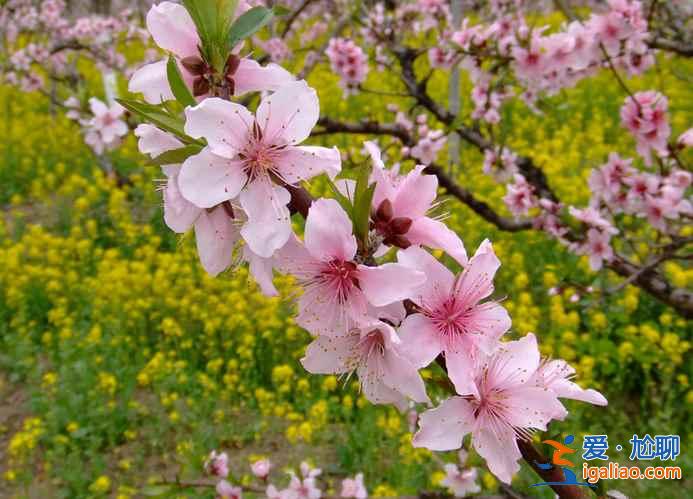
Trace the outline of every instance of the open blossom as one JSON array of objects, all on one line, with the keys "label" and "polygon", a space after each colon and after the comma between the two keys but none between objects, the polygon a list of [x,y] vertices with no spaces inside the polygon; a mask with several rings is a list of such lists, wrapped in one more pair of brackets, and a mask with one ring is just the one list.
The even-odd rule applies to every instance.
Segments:
[{"label": "open blossom", "polygon": [[[186,9],[181,5],[165,1],[151,7],[146,18],[147,27],[156,44],[176,57],[183,79],[197,97],[207,95],[210,90],[210,82],[213,77],[213,71],[201,57],[199,47],[202,45],[194,23]],[[234,55],[230,57],[232,64],[227,64],[226,73],[224,77],[232,95],[240,95],[252,91],[273,91],[294,80],[293,76],[280,66],[271,63],[263,67],[250,58],[241,58]],[[145,65],[134,73],[129,83],[129,90],[134,93],[141,92],[148,103],[155,104],[174,98],[167,79],[167,58],[157,62]],[[248,8],[247,2],[241,1],[236,12],[241,13]]]},{"label": "open blossom", "polygon": [[282,499],[318,499],[322,496],[322,492],[317,485],[315,478],[300,478],[297,476],[292,474],[288,488],[281,492]]},{"label": "open blossom", "polygon": [[307,462],[302,462],[300,466],[300,475],[296,475],[293,471],[289,472],[290,476],[290,482],[287,488],[279,491],[272,483],[266,488],[266,496],[270,499],[318,499],[322,496],[322,492],[317,484],[317,478],[323,471],[319,468],[313,468]]},{"label": "open blossom", "polygon": [[310,373],[325,374],[344,374],[357,373],[365,397],[373,403],[385,404],[392,403],[402,408],[406,408],[406,397],[422,403],[429,402],[424,383],[416,368],[408,358],[401,341],[392,326],[375,319],[368,324],[355,328],[340,336],[320,336],[308,346],[305,357],[300,361]]},{"label": "open blossom", "polygon": [[95,153],[101,154],[106,150],[113,149],[119,145],[122,137],[128,133],[128,126],[122,118],[125,109],[116,102],[109,107],[102,101],[94,97],[89,99],[89,105],[93,116],[90,120],[86,122],[86,131],[85,142],[92,147]]},{"label": "open blossom", "polygon": [[266,52],[267,52],[271,60],[275,62],[279,62],[287,58],[291,55],[289,47],[286,44],[280,37],[275,37],[265,41],[258,40],[258,45]]},{"label": "open blossom", "polygon": [[651,165],[651,150],[663,157],[667,155],[667,143],[671,130],[667,117],[668,99],[660,93],[652,91],[636,93],[633,97],[627,96],[621,110],[621,118],[623,126],[629,130],[636,140],[637,150],[647,165]]},{"label": "open blossom", "polygon": [[228,457],[226,453],[217,453],[216,451],[212,451],[204,465],[205,470],[208,474],[222,478],[226,478],[229,472],[228,463]]},{"label": "open blossom", "polygon": [[677,141],[682,147],[693,147],[693,128],[691,128],[686,131],[680,135]]},{"label": "open blossom", "polygon": [[447,137],[442,130],[430,130],[420,138],[416,145],[410,149],[410,155],[414,158],[420,161],[423,165],[428,165],[434,162],[439,152],[443,147],[447,141]]},{"label": "open blossom", "polygon": [[601,167],[592,171],[588,180],[588,184],[591,190],[593,204],[598,205],[599,200],[603,200],[607,203],[612,204],[622,202],[621,190],[625,180],[629,176],[635,171],[631,165],[633,160],[621,158],[617,153],[612,152],[609,155],[608,161]]},{"label": "open blossom", "polygon": [[269,459],[261,459],[251,464],[251,467],[252,474],[261,479],[265,479],[269,475],[271,468],[271,463]]},{"label": "open blossom", "polygon": [[516,440],[529,438],[534,430],[546,430],[546,424],[564,409],[553,391],[535,385],[533,376],[541,364],[535,337],[531,333],[520,340],[500,344],[494,352],[478,359],[473,368],[473,392],[457,390],[460,396],[454,396],[444,401],[437,407],[423,413],[419,418],[420,428],[413,440],[413,446],[442,451],[460,448],[466,435],[472,433],[472,444],[479,455],[484,458],[491,472],[503,482],[510,483],[513,474],[520,470],[518,462],[521,456]]},{"label": "open blossom", "polygon": [[[240,207],[234,207],[227,202],[208,209],[204,209],[187,200],[181,193],[179,182],[181,165],[174,164],[161,166],[167,182],[162,187],[164,210],[164,221],[171,230],[178,233],[184,233],[194,227],[198,254],[203,267],[213,277],[232,266],[234,251],[239,252],[239,259],[249,263],[250,271],[264,293],[269,296],[276,295],[277,291],[272,282],[273,259],[260,257],[244,244],[240,232],[243,221],[247,218]],[[149,124],[140,124],[135,131],[135,135],[139,138],[138,145],[141,153],[156,157],[165,152],[179,148],[183,145],[173,136]]]},{"label": "open blossom", "polygon": [[534,188],[528,183],[523,175],[519,174],[514,174],[514,183],[507,185],[507,192],[503,199],[510,212],[516,216],[527,215],[529,210],[537,205],[537,200],[534,194]]},{"label": "open blossom", "polygon": [[299,313],[296,323],[316,335],[339,335],[369,321],[373,307],[382,307],[408,298],[416,288],[425,281],[425,274],[397,263],[388,263],[377,266],[369,266],[356,262],[357,242],[353,234],[352,222],[338,203],[332,199],[318,199],[310,207],[305,226],[304,246],[294,239],[279,252],[280,268],[297,277],[304,291],[299,300]]},{"label": "open blossom", "polygon": [[459,277],[455,277],[451,271],[424,250],[414,247],[398,252],[399,262],[425,272],[427,279],[411,298],[417,308],[417,312],[408,316],[403,322],[399,330],[402,341],[416,367],[421,368],[431,363],[440,353],[444,354],[449,376],[459,393],[474,393],[476,389],[472,376],[474,364],[481,353],[489,353],[493,351],[500,337],[510,328],[511,320],[506,310],[495,301],[482,301],[494,293],[493,278],[500,265],[489,240],[484,240]]},{"label": "open blossom", "polygon": [[248,219],[241,229],[241,235],[253,252],[264,257],[269,257],[286,243],[292,231],[288,204],[290,200],[289,191],[282,185],[295,184],[325,172],[333,176],[341,170],[340,152],[335,148],[330,148],[298,145],[308,137],[319,116],[319,106],[316,92],[303,81],[288,83],[276,92],[263,98],[255,115],[242,105],[217,98],[208,98],[195,107],[186,109],[185,132],[195,138],[206,138],[208,145],[200,154],[189,157],[183,164],[179,177],[179,184],[182,195],[198,207],[209,208],[237,198]]},{"label": "open blossom", "polygon": [[221,480],[216,486],[217,499],[242,499],[242,488],[233,486],[225,480]]},{"label": "open blossom", "polygon": [[345,478],[342,482],[340,497],[349,498],[364,499],[368,497],[368,493],[364,484],[363,477],[363,473],[359,473],[353,478]]},{"label": "open blossom", "polygon": [[465,469],[461,471],[458,466],[452,463],[446,463],[444,466],[445,474],[445,478],[439,483],[443,486],[449,489],[455,497],[464,497],[479,492],[481,489],[477,481],[479,471],[475,468]]},{"label": "open blossom", "polygon": [[677,219],[683,213],[690,216],[693,212],[690,201],[681,198],[679,192],[675,190],[663,190],[668,195],[660,196],[653,196],[647,195],[645,198],[644,209],[637,215],[646,217],[649,223],[654,227],[661,231],[666,231],[668,222]]},{"label": "open blossom", "polygon": [[603,261],[610,261],[613,257],[613,250],[610,243],[610,239],[611,235],[607,232],[601,231],[593,228],[588,230],[587,235],[587,239],[581,248],[580,252],[589,256],[589,260],[591,269],[596,271],[602,268]]},{"label": "open blossom", "polygon": [[484,152],[484,160],[482,169],[485,174],[493,177],[498,182],[504,183],[511,179],[518,172],[517,161],[517,154],[507,148],[486,149]]},{"label": "open blossom", "polygon": [[384,244],[404,248],[414,245],[421,245],[443,250],[464,266],[467,261],[467,254],[461,239],[441,221],[427,216],[428,211],[432,208],[437,195],[438,180],[436,176],[423,174],[424,166],[420,164],[406,175],[399,175],[397,170],[386,169],[381,157],[381,152],[374,142],[365,142],[365,146],[371,157],[373,164],[371,179],[376,185],[373,200],[373,226],[378,235],[382,236]]},{"label": "open blossom", "polygon": [[455,54],[453,51],[449,50],[439,47],[433,47],[428,50],[428,56],[430,64],[432,68],[449,69],[451,68],[454,62],[455,58]]},{"label": "open blossom", "polygon": [[579,209],[572,206],[569,207],[569,212],[571,216],[591,227],[596,228],[608,233],[617,234],[618,230],[614,227],[612,223],[604,217],[600,211],[593,207],[589,206],[583,209]]}]

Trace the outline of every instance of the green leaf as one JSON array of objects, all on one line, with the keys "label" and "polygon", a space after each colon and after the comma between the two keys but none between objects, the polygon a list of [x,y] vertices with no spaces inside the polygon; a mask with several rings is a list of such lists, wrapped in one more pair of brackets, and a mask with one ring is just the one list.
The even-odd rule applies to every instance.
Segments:
[{"label": "green leaf", "polygon": [[279,17],[284,16],[289,14],[293,11],[292,10],[283,5],[279,4],[275,4],[272,8],[273,11],[275,16]]},{"label": "green leaf", "polygon": [[356,237],[361,241],[366,242],[369,230],[371,207],[373,197],[376,185],[372,184],[366,188],[366,189],[359,198],[360,199],[354,201],[353,217],[354,229]]},{"label": "green leaf", "polygon": [[197,104],[197,102],[184,81],[174,57],[169,57],[167,65],[167,78],[172,91],[177,100],[184,106],[193,106]]},{"label": "green leaf", "polygon": [[230,50],[238,43],[242,40],[251,36],[270,22],[274,15],[273,11],[262,6],[258,6],[248,10],[235,21],[229,30],[227,47]]},{"label": "green leaf", "polygon": [[201,48],[204,59],[216,69],[221,71],[226,60],[227,53],[226,40],[237,6],[238,0],[183,0],[183,4],[188,11],[196,26],[201,42]]},{"label": "green leaf", "polygon": [[145,496],[151,497],[155,497],[162,496],[168,493],[172,490],[170,486],[164,485],[151,485],[140,489],[139,493]]},{"label": "green leaf", "polygon": [[375,189],[375,184],[369,184],[370,172],[370,167],[363,167],[359,173],[357,178],[353,204],[352,221],[354,225],[354,232],[358,240],[365,244],[368,234],[372,201]]},{"label": "green leaf", "polygon": [[341,193],[337,187],[327,175],[325,175],[325,178],[336,199],[340,205],[348,215],[351,219],[353,208],[352,201],[348,197]]},{"label": "green leaf", "polygon": [[218,0],[217,13],[218,26],[217,27],[217,39],[220,44],[220,47],[225,47],[225,43],[229,33],[229,31],[234,21],[237,8],[238,0]]},{"label": "green leaf", "polygon": [[134,100],[128,99],[116,99],[117,102],[131,112],[163,130],[173,134],[183,142],[201,144],[201,142],[191,138],[184,132],[184,122],[182,118],[171,114],[165,108]]},{"label": "green leaf", "polygon": [[165,152],[157,156],[150,161],[150,164],[159,166],[163,165],[176,164],[182,163],[191,156],[198,154],[202,150],[203,146],[198,144],[191,144],[183,147]]},{"label": "green leaf", "polygon": [[212,8],[215,4],[215,0],[183,0],[183,4],[186,9],[192,18],[203,46],[208,46],[212,41],[212,37],[214,29],[214,21]]}]

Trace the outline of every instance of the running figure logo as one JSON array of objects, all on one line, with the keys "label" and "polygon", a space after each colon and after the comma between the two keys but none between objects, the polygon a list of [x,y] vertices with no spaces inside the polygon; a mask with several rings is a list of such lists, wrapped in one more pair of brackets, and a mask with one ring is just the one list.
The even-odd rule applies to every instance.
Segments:
[{"label": "running figure logo", "polygon": [[575,453],[577,451],[567,446],[573,443],[574,439],[574,435],[567,435],[563,443],[553,440],[546,440],[542,442],[554,448],[551,463],[539,463],[535,461],[535,463],[541,470],[550,470],[555,466],[560,467],[564,475],[564,481],[560,482],[544,482],[531,485],[533,486],[571,485],[595,487],[596,485],[585,482],[578,482],[575,473],[568,467],[574,467],[576,464],[562,456]]}]

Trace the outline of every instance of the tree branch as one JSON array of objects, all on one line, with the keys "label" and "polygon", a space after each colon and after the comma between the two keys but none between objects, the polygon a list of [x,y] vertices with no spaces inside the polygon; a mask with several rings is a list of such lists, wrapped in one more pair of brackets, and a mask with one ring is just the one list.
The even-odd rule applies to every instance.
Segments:
[{"label": "tree branch", "polygon": [[[555,482],[565,482],[565,476],[561,468],[557,466],[547,470],[540,468],[537,463],[545,463],[550,461],[530,442],[518,438],[517,443],[523,458],[543,480],[550,483]],[[581,499],[593,497],[588,487],[573,485],[562,485],[551,487],[560,499]]]},{"label": "tree branch", "polygon": [[652,48],[672,52],[685,57],[693,57],[693,43],[687,43],[656,36],[648,41],[648,45]]},{"label": "tree branch", "polygon": [[[489,205],[476,197],[469,191],[460,185],[450,176],[445,172],[443,167],[435,164],[431,164],[426,167],[427,172],[434,175],[438,178],[439,184],[448,194],[458,199],[480,216],[502,230],[513,232],[530,229],[532,225],[530,220],[517,220],[501,216]],[[376,121],[365,121],[358,123],[341,122],[328,117],[322,117],[317,123],[322,128],[316,131],[312,135],[321,135],[339,133],[355,134],[384,135],[391,136],[399,139],[403,144],[411,147],[416,143],[408,130],[397,124],[382,124]]]},{"label": "tree branch", "polygon": [[[399,61],[402,71],[402,80],[411,96],[420,105],[429,111],[441,122],[457,132],[462,139],[483,151],[494,148],[494,144],[487,139],[477,131],[472,128],[456,123],[457,117],[434,101],[427,91],[427,79],[419,81],[416,76],[414,69],[414,63],[420,52],[408,47],[394,46],[391,49]],[[528,182],[533,185],[538,196],[556,202],[558,198],[550,187],[543,171],[533,163],[532,159],[524,156],[518,158],[517,163],[519,169]]]},{"label": "tree branch", "polygon": [[[623,256],[616,253],[611,261],[605,262],[605,266],[625,278],[631,283],[644,290],[663,303],[673,308],[685,318],[693,318],[693,292],[683,288],[676,288],[655,268],[648,269],[630,262]],[[461,186],[438,165],[432,164],[425,169],[430,173],[436,175],[442,188],[450,195],[458,199],[484,219],[502,230],[512,232],[527,230],[533,227],[531,221],[509,219],[498,214],[491,206],[475,197],[473,193]],[[338,133],[389,136],[397,138],[406,146],[414,146],[414,140],[408,130],[397,124],[382,124],[373,120],[354,123],[339,121],[329,117],[321,117],[318,123],[320,129],[314,131],[313,135],[322,135]],[[545,182],[545,177],[541,169],[525,167],[524,171],[539,175],[535,179],[536,184]],[[530,177],[525,177],[530,181]]]}]

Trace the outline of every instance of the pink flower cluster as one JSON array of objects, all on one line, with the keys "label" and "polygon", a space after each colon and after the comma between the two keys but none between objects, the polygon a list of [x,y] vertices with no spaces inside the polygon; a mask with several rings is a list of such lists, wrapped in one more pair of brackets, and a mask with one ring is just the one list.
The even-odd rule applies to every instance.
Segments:
[{"label": "pink flower cluster", "polygon": [[340,84],[346,93],[354,92],[365,79],[368,72],[368,58],[364,51],[352,39],[338,38],[332,38],[329,42],[326,52],[331,64],[332,69],[340,78]]},{"label": "pink flower cluster", "polygon": [[503,83],[499,79],[498,88],[491,90],[491,83],[499,70],[505,66],[504,62],[482,67],[481,61],[509,61],[517,80],[525,89],[523,96],[530,104],[541,93],[552,95],[564,88],[571,87],[584,77],[592,75],[602,67],[604,60],[608,58],[615,67],[624,69],[631,74],[640,74],[654,63],[654,56],[647,45],[648,29],[641,2],[630,0],[609,0],[607,11],[601,14],[593,13],[586,22],[572,21],[563,31],[544,35],[546,28],[530,29],[520,11],[504,14],[489,25],[470,25],[469,19],[465,19],[461,27],[450,35],[451,48],[459,50],[463,58],[463,67],[469,70],[475,85],[474,90],[477,116],[491,123],[498,122],[497,107],[511,93],[502,87]]},{"label": "pink flower cluster", "polygon": [[[156,159],[175,150],[194,150],[185,160],[164,165],[164,220],[171,229],[180,233],[194,229],[199,256],[204,268],[213,276],[244,260],[264,293],[276,294],[272,279],[275,270],[293,276],[300,288],[295,322],[314,336],[300,362],[310,373],[356,375],[366,398],[376,404],[393,404],[404,411],[417,403],[432,406],[420,371],[434,362],[443,362],[458,395],[423,414],[414,444],[436,450],[459,448],[466,433],[472,433],[475,448],[486,460],[492,472],[506,482],[518,468],[517,438],[525,439],[553,419],[563,419],[567,414],[558,397],[573,398],[603,405],[607,401],[595,391],[584,390],[568,380],[574,373],[564,362],[542,363],[533,334],[511,343],[501,340],[512,324],[506,309],[494,298],[494,277],[501,264],[488,240],[484,240],[470,259],[461,239],[433,214],[438,192],[438,177],[424,173],[445,143],[444,131],[429,128],[425,114],[411,121],[394,107],[398,124],[416,137],[417,143],[403,153],[423,163],[402,174],[397,164],[387,168],[381,149],[373,142],[363,143],[371,163],[359,171],[358,180],[335,177],[341,170],[340,152],[335,148],[305,145],[320,115],[316,91],[274,64],[263,68],[249,58],[230,53],[222,81],[206,67],[198,48],[201,40],[185,7],[168,2],[153,6],[146,21],[157,44],[174,55],[198,102],[185,107],[183,131],[173,135],[145,122],[136,129],[140,151]],[[130,79],[130,89],[143,91],[146,100],[155,105],[172,97],[163,61],[143,67]],[[318,481],[321,471],[303,464],[284,490],[268,484],[267,497],[285,499],[322,497]],[[326,173],[335,192],[335,199],[319,198],[299,208],[299,184]],[[343,60],[339,67],[367,66],[363,52],[349,40],[333,39],[329,49],[331,61]],[[509,201],[519,215],[536,204],[531,186],[518,174]],[[367,497],[362,474],[342,482],[342,497]],[[209,473],[224,479],[229,472],[225,454],[213,454],[206,465]],[[264,94],[254,110],[231,100],[243,92],[260,92]],[[474,488],[474,477],[449,470],[449,486]],[[455,273],[432,256],[428,249],[443,250],[460,268]],[[240,497],[242,490],[222,480],[216,489],[220,497]],[[306,217],[302,236],[295,234],[290,215],[298,211]],[[255,463],[251,471],[263,481],[269,476],[270,462]],[[511,152],[497,151],[501,161],[515,163]],[[440,2],[426,2],[424,6],[441,13]],[[219,89],[233,90],[219,98]]]},{"label": "pink flower cluster", "polygon": [[[266,497],[270,499],[319,499],[323,493],[319,479],[322,474],[321,468],[315,468],[306,462],[300,464],[298,472],[289,471],[289,482],[286,488],[280,490],[274,483],[268,483],[272,465],[269,459],[261,459],[251,463],[251,472],[266,487],[265,492]],[[212,451],[204,465],[206,473],[211,476],[220,479],[215,486],[217,499],[242,499],[243,487],[233,485],[226,480],[229,474],[227,453],[219,453]],[[365,499],[369,496],[364,483],[363,473],[359,473],[352,478],[346,478],[341,481],[341,492],[339,497],[346,498]]]},{"label": "pink flower cluster", "polygon": [[416,142],[412,147],[405,146],[400,150],[403,156],[413,158],[425,166],[429,165],[435,161],[439,153],[447,143],[447,137],[442,129],[431,128],[428,124],[428,117],[425,113],[417,115],[414,121],[410,120],[396,105],[392,104],[388,106],[388,110],[396,114],[395,119],[395,123],[408,131]]},{"label": "pink flower cluster", "polygon": [[652,91],[635,93],[635,95],[626,97],[620,113],[623,126],[636,138],[637,150],[648,166],[652,163],[651,151],[653,151],[660,157],[668,156],[667,144],[671,131],[667,117],[668,101],[666,97],[660,93]]},{"label": "pink flower cluster", "polygon": [[[664,175],[640,171],[631,166],[633,160],[625,160],[612,152],[607,163],[598,169],[592,171],[589,181],[593,194],[591,202],[592,207],[603,207],[613,214],[625,213],[647,218],[650,225],[663,232],[667,232],[673,222],[693,214],[693,208],[686,193],[691,184],[693,177],[689,171],[673,168],[668,175]],[[602,229],[608,228],[602,223],[596,227]]]},{"label": "pink flower cluster", "polygon": [[[446,463],[444,466],[445,476],[440,485],[445,487],[456,497],[465,497],[479,492],[481,488],[477,482],[478,472],[476,468],[461,469],[455,463]],[[467,460],[468,454],[463,448],[458,453],[459,465],[464,466]]]},{"label": "pink flower cluster", "polygon": [[538,205],[538,201],[534,193],[534,187],[528,183],[523,175],[516,173],[514,176],[514,183],[507,185],[507,193],[503,199],[510,212],[517,217],[523,215],[527,215],[530,209]]},{"label": "pink flower cluster", "polygon": [[117,41],[133,38],[143,38],[144,32],[132,22],[133,12],[127,10],[116,16],[104,16],[90,15],[71,19],[62,0],[44,0],[40,2],[29,0],[11,0],[0,6],[0,24],[3,28],[6,49],[10,54],[9,63],[2,67],[4,81],[28,92],[40,89],[45,85],[46,76],[61,78],[69,71],[72,80],[75,75],[75,68],[68,66],[67,52],[88,51],[89,57],[100,69],[113,68],[122,71],[127,70],[127,63],[123,55],[117,52]]},{"label": "pink flower cluster", "polygon": [[[203,61],[199,49],[201,42],[194,23],[187,11],[182,5],[164,1],[152,7],[146,17],[147,28],[155,42],[159,47],[175,56],[184,81],[196,97],[201,98],[211,94],[216,96],[217,87],[221,85],[228,89],[230,95],[236,96],[255,91],[273,91],[295,79],[284,68],[272,63],[264,67],[248,57],[240,58],[234,54],[231,55],[222,79],[212,68]],[[129,90],[134,93],[142,93],[148,103],[157,104],[174,98],[167,79],[167,58],[140,67],[132,76],[129,83]],[[239,2],[236,14],[240,14],[249,8],[247,2]]]},{"label": "pink flower cluster", "polygon": [[486,149],[484,152],[484,158],[482,170],[485,174],[494,178],[497,182],[504,183],[514,178],[515,174],[518,173],[517,160],[517,155],[513,151],[506,147],[497,147],[493,149]]},{"label": "pink flower cluster", "polygon": [[284,41],[284,40],[278,37],[274,37],[264,41],[259,39],[257,43],[269,56],[273,62],[281,62],[290,57],[291,53],[289,48]]}]

